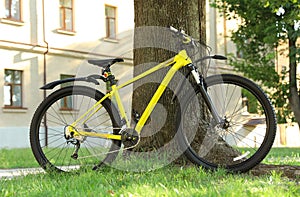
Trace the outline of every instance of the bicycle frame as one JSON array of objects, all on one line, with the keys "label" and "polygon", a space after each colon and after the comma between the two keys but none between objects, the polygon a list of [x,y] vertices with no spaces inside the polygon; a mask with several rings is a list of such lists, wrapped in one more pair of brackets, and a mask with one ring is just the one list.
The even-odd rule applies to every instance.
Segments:
[{"label": "bicycle frame", "polygon": [[73,135],[78,137],[85,136],[102,138],[118,140],[121,140],[121,135],[110,134],[81,131],[77,131],[74,129],[79,122],[85,123],[92,116],[102,108],[101,104],[105,99],[114,97],[122,120],[126,122],[122,127],[126,126],[128,128],[130,127],[130,123],[126,115],[124,107],[119,94],[119,89],[127,86],[138,80],[143,78],[165,67],[172,66],[166,75],[163,79],[158,88],[151,99],[136,125],[134,129],[140,134],[141,131],[146,122],[166,88],[176,72],[181,68],[188,65],[192,63],[191,59],[188,56],[186,51],[182,49],[175,57],[171,58],[166,61],[161,63],[139,75],[118,86],[114,85],[111,86],[112,90],[108,93],[100,100],[86,112],[75,121],[71,125],[70,130],[75,134]]},{"label": "bicycle frame", "polygon": [[[216,59],[223,60],[227,58],[220,55],[202,56],[202,48],[201,44],[183,32],[171,27],[170,31],[182,41],[177,46],[199,55],[201,57],[192,62],[185,50],[180,51],[177,55],[159,64],[118,86],[110,67],[117,62],[124,62],[123,58],[101,59],[89,59],[88,63],[100,67],[100,73],[96,73],[83,77],[77,77],[53,81],[44,85],[41,89],[48,90],[65,83],[79,81],[96,85],[100,85],[100,81],[109,82],[110,91],[105,95],[95,88],[89,87],[79,84],[61,88],[56,90],[44,99],[35,112],[30,125],[30,144],[34,156],[42,168],[49,172],[78,171],[89,169],[95,170],[103,166],[111,165],[116,159],[119,163],[118,154],[127,150],[126,156],[143,141],[141,134],[147,130],[153,132],[165,124],[161,121],[151,118],[155,113],[163,94],[170,85],[171,81],[182,67],[186,68],[185,76],[180,76],[173,93],[173,99],[169,98],[170,103],[175,100],[176,113],[176,122],[173,123],[177,130],[174,139],[178,145],[176,153],[163,159],[168,162],[183,154],[192,162],[207,169],[214,170],[221,167],[232,172],[246,172],[263,160],[274,142],[276,131],[276,115],[268,97],[257,84],[247,79],[233,74],[219,74],[205,77],[205,72],[199,72],[195,64],[207,59]],[[126,115],[121,96],[121,90],[153,73],[167,68],[167,73],[159,81],[159,86],[155,91],[150,100],[143,104],[147,105],[140,116],[134,109]],[[219,145],[225,147],[221,154],[215,155],[222,158],[216,160],[212,155],[219,149]],[[245,106],[243,101],[249,99],[254,100],[255,106]],[[199,129],[204,131],[200,134],[200,143],[193,143],[199,133]],[[166,156],[163,152],[154,150],[154,160],[157,155]],[[128,115],[133,115],[134,125],[129,119]],[[170,115],[168,110],[164,109],[165,115]],[[130,166],[125,165],[125,170]]]}]

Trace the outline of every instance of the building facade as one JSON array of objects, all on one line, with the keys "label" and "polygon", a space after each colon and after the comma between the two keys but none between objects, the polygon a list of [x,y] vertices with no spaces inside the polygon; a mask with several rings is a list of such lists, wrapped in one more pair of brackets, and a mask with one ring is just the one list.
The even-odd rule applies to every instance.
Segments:
[{"label": "building facade", "polygon": [[0,148],[8,148],[29,147],[28,132],[31,119],[35,110],[46,94],[52,91],[43,92],[39,88],[46,83],[63,78],[99,72],[97,68],[87,63],[86,59],[102,59],[123,56],[128,62],[115,66],[117,73],[126,77],[130,77],[132,66],[130,53],[125,53],[132,49],[133,9],[133,0],[105,0],[101,1],[95,0],[84,1],[78,0],[10,0],[0,0],[0,93]]},{"label": "building facade", "polygon": [[[134,17],[134,11],[133,0],[89,0],[88,2],[79,0],[15,0],[0,0],[0,96],[0,148],[20,148],[29,146],[28,133],[30,122],[34,112],[38,105],[50,91],[44,92],[38,88],[49,82],[66,77],[85,75],[98,72],[97,68],[87,64],[87,59],[99,59],[123,56],[127,62],[113,67],[114,71],[121,81],[132,77],[132,56]],[[224,20],[218,16],[217,11],[209,6],[207,0],[207,40],[214,53],[223,54],[236,50],[224,31]],[[131,103],[130,96],[126,95],[127,103],[128,109]],[[123,90],[129,93],[130,90]]]},{"label": "building facade", "polygon": [[[38,88],[49,82],[73,76],[83,76],[99,72],[98,68],[87,63],[86,59],[100,59],[116,57],[125,57],[125,63],[120,63],[112,68],[121,83],[125,81],[133,75],[132,59],[134,16],[133,0],[91,0],[87,1],[77,0],[0,0],[0,131],[0,148],[18,148],[29,147],[29,125],[34,112],[38,105],[51,91],[44,92]],[[237,54],[234,43],[230,40],[230,32],[237,28],[238,21],[228,21],[221,17],[216,9],[209,6],[209,0],[207,0],[206,13],[206,25],[207,43],[212,49],[212,54],[225,55],[229,53]],[[132,92],[131,87],[120,93],[125,100],[126,111],[130,113],[131,97],[127,92]],[[223,60],[212,65],[217,72],[232,72]],[[101,91],[106,92],[106,86],[99,86]],[[281,138],[277,140],[279,147]]]}]

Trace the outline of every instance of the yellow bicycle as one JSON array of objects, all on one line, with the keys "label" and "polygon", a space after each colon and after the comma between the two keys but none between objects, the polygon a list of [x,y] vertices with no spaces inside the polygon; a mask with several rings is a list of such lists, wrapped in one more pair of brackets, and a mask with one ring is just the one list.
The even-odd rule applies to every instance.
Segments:
[{"label": "yellow bicycle", "polygon": [[[109,68],[115,63],[125,61],[120,58],[100,60],[88,60],[89,63],[99,66],[102,71],[99,75],[95,74],[86,77],[65,79],[52,82],[41,88],[46,90],[51,89],[61,84],[74,81],[82,81],[100,85],[99,81],[109,82],[111,89],[110,93],[104,94],[96,89],[79,85],[71,85],[57,90],[44,99],[35,112],[30,127],[30,141],[33,154],[40,165],[47,171],[74,171],[84,168],[96,169],[103,164],[110,164],[115,160],[121,150],[135,147],[139,142],[141,133],[154,108],[177,71],[184,67],[188,68],[189,72],[176,88],[177,92],[181,91],[187,80],[193,79],[193,88],[183,95],[180,109],[178,110],[176,123],[178,144],[185,155],[194,163],[209,169],[214,169],[222,167],[232,171],[244,172],[250,169],[263,160],[269,151],[274,141],[276,130],[276,120],[273,108],[266,94],[253,82],[240,76],[229,74],[222,74],[205,77],[199,70],[195,64],[206,59],[227,59],[220,55],[202,57],[192,62],[186,50],[182,49],[177,55],[133,78],[123,84],[117,85],[115,77]],[[139,114],[133,129],[125,111],[124,106],[120,97],[119,90],[163,68],[169,69],[143,113]],[[172,33],[182,40],[183,45],[197,47],[197,41],[183,32],[171,28]],[[125,148],[122,144],[127,144]]]}]

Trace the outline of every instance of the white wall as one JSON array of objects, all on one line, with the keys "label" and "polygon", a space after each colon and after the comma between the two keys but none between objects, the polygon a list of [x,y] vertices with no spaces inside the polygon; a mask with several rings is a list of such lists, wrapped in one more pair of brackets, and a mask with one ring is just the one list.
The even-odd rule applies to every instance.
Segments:
[{"label": "white wall", "polygon": [[[29,147],[29,125],[34,112],[38,105],[43,100],[43,91],[39,89],[43,84],[44,76],[44,54],[47,50],[45,40],[49,45],[48,52],[46,56],[46,81],[49,82],[60,79],[60,74],[77,75],[84,74],[81,70],[97,73],[100,69],[94,70],[98,67],[88,65],[86,59],[101,59],[122,56],[132,48],[132,31],[127,31],[133,29],[133,0],[108,0],[104,1],[92,0],[86,1],[74,0],[75,30],[75,34],[65,34],[57,31],[59,28],[59,0],[45,0],[45,23],[43,23],[43,1],[37,0],[23,0],[22,9],[22,23],[11,22],[4,19],[4,0],[0,0],[0,99],[0,148]],[[4,69],[15,69],[23,71],[23,109],[4,109],[3,99]],[[106,34],[105,23],[105,4],[117,7],[118,35],[116,40],[107,42],[104,38]],[[119,65],[115,67],[117,74],[123,75],[123,79],[127,77],[131,77],[132,71],[131,53],[125,55],[127,63]],[[42,32],[45,26],[45,36]],[[51,90],[46,93],[51,94]]]}]

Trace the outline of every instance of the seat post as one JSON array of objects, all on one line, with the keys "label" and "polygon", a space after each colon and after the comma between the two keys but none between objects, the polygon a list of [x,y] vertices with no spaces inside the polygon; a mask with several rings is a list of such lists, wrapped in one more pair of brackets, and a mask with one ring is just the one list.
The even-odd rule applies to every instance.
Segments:
[{"label": "seat post", "polygon": [[103,69],[102,75],[104,76],[107,82],[110,82],[110,86],[115,85],[116,85],[116,82],[115,77],[111,71],[110,69],[110,65],[107,65],[105,69]]}]

